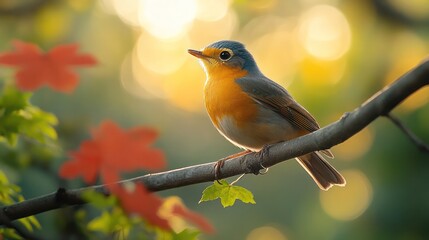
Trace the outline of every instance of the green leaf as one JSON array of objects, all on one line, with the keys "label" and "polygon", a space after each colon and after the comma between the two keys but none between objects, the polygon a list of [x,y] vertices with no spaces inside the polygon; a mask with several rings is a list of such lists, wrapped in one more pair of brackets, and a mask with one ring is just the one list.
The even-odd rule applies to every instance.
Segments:
[{"label": "green leaf", "polygon": [[44,143],[48,140],[57,140],[57,134],[53,126],[57,125],[57,119],[55,115],[45,112],[33,105],[28,101],[32,94],[22,92],[11,85],[5,85],[0,95],[0,139],[9,143],[9,145],[14,146],[17,144],[18,136],[23,135],[40,142]]},{"label": "green leaf", "polygon": [[231,185],[225,180],[220,180],[220,184],[217,180],[214,184],[206,188],[203,192],[203,194],[199,202],[200,203],[205,201],[209,201],[214,200],[220,198],[222,206],[225,207],[233,206],[236,200],[240,200],[245,203],[255,204],[254,198],[252,193],[248,190],[244,188],[239,186]]},{"label": "green leaf", "polygon": [[105,211],[103,212],[102,212],[101,216],[95,218],[89,222],[87,226],[89,230],[101,232],[107,234],[112,232],[110,228],[111,228],[110,223],[112,220],[112,218],[109,212]]},{"label": "green leaf", "polygon": [[27,217],[27,218],[32,225],[38,229],[42,228],[41,227],[41,224],[40,223],[36,218],[34,215],[32,216]]},{"label": "green leaf", "polygon": [[1,239],[20,240],[24,239],[19,235],[18,235],[14,229],[8,228],[0,228],[0,236],[4,238]]},{"label": "green leaf", "polygon": [[82,193],[82,198],[97,208],[102,210],[107,208],[110,207],[116,206],[118,202],[116,197],[114,195],[108,196],[103,195],[105,194],[91,190],[89,190]]},{"label": "green leaf", "polygon": [[116,233],[120,232],[122,236],[127,237],[131,229],[132,225],[131,220],[127,216],[122,210],[121,208],[117,207],[112,209],[112,211],[103,211],[100,217],[95,218],[89,222],[87,226],[89,230],[94,231],[100,232],[105,234],[109,234]]},{"label": "green leaf", "polygon": [[[24,197],[20,194],[20,190],[21,191],[19,187],[15,185],[10,183],[5,173],[1,170],[0,171],[0,205],[9,205],[17,202],[25,201]],[[37,219],[33,216],[29,216],[29,217],[19,219],[18,222],[20,222],[24,227],[26,229],[32,232],[34,228],[41,228],[40,224]]]},{"label": "green leaf", "polygon": [[11,85],[5,85],[0,100],[0,109],[3,109],[3,114],[7,114],[10,112],[18,110],[23,109],[29,105],[29,98],[30,98],[32,94],[30,93],[25,93],[20,91],[16,88]]},{"label": "green leaf", "polygon": [[179,233],[173,233],[173,240],[196,240],[199,238],[197,238],[200,233],[198,230],[185,229]]}]

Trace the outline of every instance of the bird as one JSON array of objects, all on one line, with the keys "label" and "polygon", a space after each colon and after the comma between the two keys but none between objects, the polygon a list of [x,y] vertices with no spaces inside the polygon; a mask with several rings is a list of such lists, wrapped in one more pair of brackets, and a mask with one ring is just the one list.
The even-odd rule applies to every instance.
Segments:
[{"label": "bird", "polygon": [[[206,80],[204,86],[204,103],[208,114],[213,124],[220,133],[233,144],[243,149],[242,153],[257,152],[263,151],[266,146],[284,141],[290,140],[317,130],[320,128],[316,120],[305,108],[295,101],[286,89],[279,84],[265,76],[260,70],[251,54],[241,42],[228,40],[223,40],[212,43],[201,50],[188,49],[188,53],[198,58],[206,74]],[[312,152],[295,158],[313,179],[320,189],[327,190],[334,185],[345,186],[347,180],[323,157],[334,158],[332,152],[328,149]]]}]

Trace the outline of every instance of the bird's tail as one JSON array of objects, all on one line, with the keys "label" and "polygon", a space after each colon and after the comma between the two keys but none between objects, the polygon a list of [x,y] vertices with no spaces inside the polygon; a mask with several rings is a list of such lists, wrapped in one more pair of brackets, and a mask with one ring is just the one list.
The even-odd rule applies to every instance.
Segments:
[{"label": "bird's tail", "polygon": [[346,181],[342,175],[332,166],[317,152],[313,152],[297,158],[298,161],[301,165],[309,174],[317,184],[321,190],[327,190],[334,185],[344,186],[346,183]]}]

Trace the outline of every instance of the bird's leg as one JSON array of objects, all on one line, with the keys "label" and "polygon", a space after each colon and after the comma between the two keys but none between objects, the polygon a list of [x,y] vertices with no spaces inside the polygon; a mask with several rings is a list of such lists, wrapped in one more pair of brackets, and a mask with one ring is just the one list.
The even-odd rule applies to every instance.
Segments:
[{"label": "bird's leg", "polygon": [[226,161],[230,159],[236,158],[247,154],[252,152],[249,150],[244,150],[246,151],[239,152],[223,158],[216,162],[215,166],[214,164],[215,172],[215,180],[219,182],[218,180],[221,178],[219,178],[221,169]]},{"label": "bird's leg", "polygon": [[269,148],[272,146],[268,144],[266,145],[264,145],[262,149],[258,152],[260,162],[259,160],[259,162],[262,169],[260,169],[258,173],[262,175],[267,173],[269,169],[269,168],[264,166],[263,163],[263,161],[264,159],[269,157]]}]

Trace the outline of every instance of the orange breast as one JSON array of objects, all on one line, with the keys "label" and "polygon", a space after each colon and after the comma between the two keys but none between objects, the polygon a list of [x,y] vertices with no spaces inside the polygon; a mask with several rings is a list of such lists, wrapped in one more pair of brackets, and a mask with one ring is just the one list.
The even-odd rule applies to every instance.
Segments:
[{"label": "orange breast", "polygon": [[[243,125],[257,117],[257,106],[253,100],[245,93],[244,93],[240,87],[235,81],[237,79],[247,75],[247,71],[230,68],[223,66],[217,66],[223,69],[211,69],[215,70],[208,74],[209,76],[205,85],[204,93],[205,101],[205,106],[212,121],[216,127],[219,127],[219,122],[222,117],[227,116],[232,117],[236,122],[238,126]],[[213,74],[214,71],[217,74]]]}]

